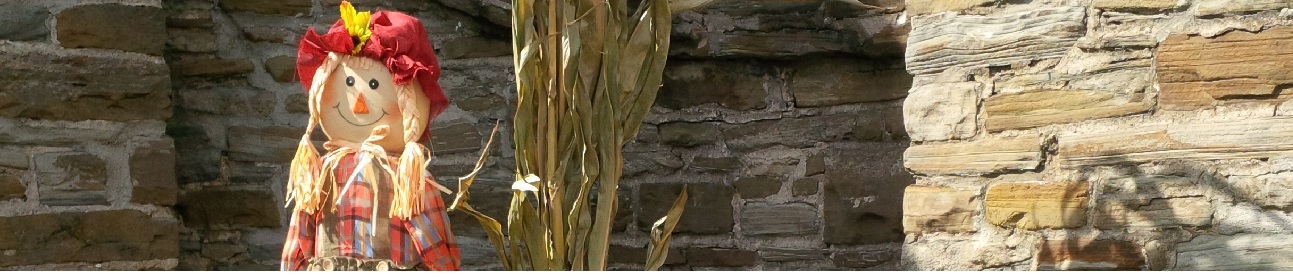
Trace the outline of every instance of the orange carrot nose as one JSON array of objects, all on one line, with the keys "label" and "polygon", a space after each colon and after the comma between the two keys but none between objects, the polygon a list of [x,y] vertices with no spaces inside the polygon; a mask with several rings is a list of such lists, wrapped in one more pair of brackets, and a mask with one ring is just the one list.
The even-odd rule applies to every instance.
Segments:
[{"label": "orange carrot nose", "polygon": [[362,93],[359,93],[353,106],[352,111],[355,114],[367,114],[369,111]]}]

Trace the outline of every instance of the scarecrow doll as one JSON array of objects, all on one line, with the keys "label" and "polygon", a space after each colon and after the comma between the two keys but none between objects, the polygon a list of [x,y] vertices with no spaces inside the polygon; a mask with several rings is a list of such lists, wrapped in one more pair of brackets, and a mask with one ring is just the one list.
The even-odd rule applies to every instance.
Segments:
[{"label": "scarecrow doll", "polygon": [[[310,28],[300,41],[297,62],[297,72],[308,95],[309,121],[290,166],[287,188],[287,202],[295,204],[282,256],[282,270],[459,270],[460,253],[452,235],[440,192],[450,192],[433,181],[426,171],[431,152],[422,143],[429,139],[428,124],[447,107],[448,101],[437,83],[440,69],[425,30],[419,20],[406,14],[388,11],[356,12],[349,2],[341,2],[341,18],[322,36]],[[326,152],[321,158],[309,137],[317,124],[329,140],[322,145]]]}]

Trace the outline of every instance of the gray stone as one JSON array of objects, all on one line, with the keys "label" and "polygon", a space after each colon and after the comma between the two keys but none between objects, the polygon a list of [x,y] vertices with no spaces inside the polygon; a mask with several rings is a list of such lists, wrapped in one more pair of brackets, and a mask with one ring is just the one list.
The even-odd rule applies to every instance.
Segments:
[{"label": "gray stone", "polygon": [[736,249],[710,248],[701,248],[694,247],[686,249],[688,265],[694,267],[739,267],[754,266],[758,260],[758,253],[755,251]]},{"label": "gray stone", "polygon": [[[905,186],[914,183],[913,177],[896,161],[900,160],[906,143],[870,144],[860,148],[841,148],[827,149],[832,156],[833,167],[826,170],[826,182],[823,187],[824,242],[831,244],[870,244],[901,241],[903,237],[902,218],[902,200]],[[890,163],[879,163],[875,161],[895,161]],[[868,226],[868,228],[858,228],[858,226]]]},{"label": "gray stone", "polygon": [[626,178],[642,174],[667,174],[675,171],[683,167],[683,163],[680,157],[669,151],[651,151],[647,152],[624,152],[624,162],[623,173]]},{"label": "gray stone", "polygon": [[178,187],[176,172],[176,154],[173,143],[170,139],[166,138],[160,140],[144,142],[139,145],[129,159],[130,173],[133,183],[131,201],[137,203],[154,204],[166,206],[174,205],[178,196]]},{"label": "gray stone", "polygon": [[866,268],[878,266],[893,260],[897,256],[896,251],[888,249],[876,249],[874,250],[850,251],[835,253],[832,257],[832,261],[836,266],[844,268]]},{"label": "gray stone", "polygon": [[743,199],[758,199],[777,194],[781,189],[783,181],[775,177],[767,176],[754,176],[750,177],[743,177],[736,180],[733,184],[736,189]]},{"label": "gray stone", "polygon": [[66,48],[94,48],[113,49],[159,56],[163,53],[167,35],[164,11],[158,7],[112,4],[89,4],[69,8],[56,15],[56,25],[57,39],[60,45]]},{"label": "gray stone", "polygon": [[740,124],[731,125],[723,130],[722,135],[729,149],[740,151],[749,151],[766,148],[776,145],[782,145],[793,148],[807,148],[812,147],[822,142],[834,142],[848,139],[858,118],[871,116],[881,113],[880,111],[867,111],[860,114],[854,113],[786,118],[775,120],[763,120]]},{"label": "gray stone", "polygon": [[721,134],[721,124],[712,122],[701,122],[697,123],[689,122],[667,122],[659,125],[660,142],[666,145],[682,147],[692,147],[713,145],[717,145],[722,137]]},{"label": "gray stone", "polygon": [[297,58],[293,56],[277,56],[265,60],[264,65],[266,72],[270,74],[277,82],[291,82],[298,81],[296,67]]},{"label": "gray stone", "polygon": [[173,125],[167,127],[166,134],[173,138],[176,149],[176,167],[178,182],[182,184],[215,180],[221,176],[220,166],[222,158],[222,147],[218,148],[212,144],[211,139],[206,130],[201,127],[191,126]]},{"label": "gray stone", "polygon": [[709,103],[715,103],[734,110],[752,110],[766,107],[764,100],[768,94],[765,87],[770,78],[766,70],[757,65],[733,62],[683,62],[670,62],[664,72],[663,83],[655,102],[660,106],[673,109],[681,109]]},{"label": "gray stone", "polygon": [[249,59],[234,59],[230,60],[204,56],[183,56],[170,61],[171,71],[175,76],[184,77],[210,77],[233,76],[243,76],[254,71],[254,63]]},{"label": "gray stone", "polygon": [[742,233],[748,236],[779,235],[806,235],[818,233],[820,227],[816,206],[804,203],[790,203],[786,204],[774,205],[745,204],[742,209],[741,221]]},{"label": "gray stone", "polygon": [[279,201],[270,191],[256,190],[244,190],[220,188],[208,188],[202,190],[184,193],[177,204],[176,209],[184,220],[187,227],[207,230],[231,226],[276,228],[281,226],[278,208]]},{"label": "gray stone", "polygon": [[43,7],[18,4],[0,4],[0,39],[18,41],[40,41],[47,40],[50,34],[47,23],[50,17],[50,13],[49,9]]},{"label": "gray stone", "polygon": [[[226,0],[218,2],[221,7],[228,10],[288,16],[310,15],[310,9],[313,5],[313,1],[309,0],[264,1],[246,0]],[[328,8],[335,9],[336,5],[332,5]],[[357,7],[357,10],[365,10],[361,7]]]},{"label": "gray stone", "polygon": [[686,185],[689,196],[684,212],[675,230],[678,233],[705,234],[722,234],[731,232],[733,227],[733,211],[732,198],[735,191],[732,187],[717,183],[648,183],[639,185],[639,193],[640,209],[637,221],[639,230],[648,230],[652,224],[666,213]]},{"label": "gray stone", "polygon": [[5,167],[17,169],[29,169],[29,155],[27,154],[25,149],[13,147],[0,147],[0,167]]},{"label": "gray stone", "polygon": [[830,254],[828,251],[820,249],[799,249],[777,248],[764,248],[758,250],[759,255],[762,260],[766,262],[782,262],[801,261],[822,260],[828,258]]},{"label": "gray stone", "polygon": [[179,255],[177,221],[153,219],[143,212],[132,210],[112,210],[89,212],[72,212],[5,217],[0,217],[0,252],[7,253],[5,259],[0,259],[0,267],[77,262],[140,261],[158,259],[176,259]]},{"label": "gray stone", "polygon": [[447,122],[440,121],[433,122],[430,130],[431,134],[431,148],[436,154],[447,153],[478,152],[484,144],[485,139],[474,124],[464,121],[459,121]]},{"label": "gray stone", "polygon": [[290,162],[294,155],[298,144],[304,131],[299,128],[274,126],[255,128],[257,127],[234,126],[228,129],[228,157],[233,160],[238,161],[265,162],[276,162],[283,163]]},{"label": "gray stone", "polygon": [[511,56],[512,46],[509,41],[490,39],[476,36],[451,39],[440,45],[439,57],[443,59],[461,59],[491,57]]},{"label": "gray stone", "polygon": [[687,167],[690,169],[699,172],[732,172],[742,168],[742,164],[739,158],[733,157],[694,157],[691,164]]},{"label": "gray stone", "polygon": [[168,49],[186,52],[204,53],[215,52],[218,50],[218,46],[216,34],[212,30],[206,29],[189,29],[171,28],[167,30],[168,39],[167,44]]},{"label": "gray stone", "polygon": [[[607,262],[609,263],[632,264],[642,265],[646,263],[648,251],[646,246],[636,247],[612,244],[609,248]],[[670,248],[666,255],[664,265],[674,265],[685,264],[687,260],[682,250],[678,248]]]},{"label": "gray stone", "polygon": [[792,183],[792,195],[796,197],[802,197],[815,195],[819,192],[820,183],[818,180],[811,178],[806,178],[797,180]]},{"label": "gray stone", "polygon": [[[242,162],[234,161],[229,163],[229,181],[232,183],[256,183],[268,181],[279,171],[280,166],[262,166],[254,162]],[[287,165],[282,165],[281,168],[287,168]]]},{"label": "gray stone", "polygon": [[80,49],[66,50],[50,45],[0,41],[0,60],[8,61],[0,65],[0,104],[0,116],[14,118],[27,118],[77,121],[94,119],[119,121],[142,120],[161,120],[171,117],[170,90],[171,86],[165,62],[159,57],[151,57],[129,53],[117,53]]},{"label": "gray stone", "polygon": [[276,100],[273,92],[250,88],[236,87],[218,87],[216,88],[192,89],[176,89],[176,98],[179,108],[187,111],[218,115],[268,116],[273,110]]},{"label": "gray stone", "polygon": [[290,113],[309,114],[308,101],[308,96],[303,93],[295,93],[287,96],[287,98],[285,101],[285,110]]},{"label": "gray stone", "polygon": [[825,159],[825,155],[820,153],[812,155],[808,158],[805,164],[805,171],[804,176],[812,176],[824,173],[826,168]]},{"label": "gray stone", "polygon": [[37,184],[40,203],[44,205],[55,206],[107,205],[107,164],[103,159],[92,154],[81,152],[56,152],[39,154],[35,155],[35,169],[37,173]]},{"label": "gray stone", "polygon": [[906,96],[912,84],[912,76],[901,70],[886,70],[878,71],[857,65],[857,63],[845,62],[837,60],[830,60],[826,62],[807,63],[798,67],[791,82],[790,89],[794,96],[796,107],[811,107],[830,106],[866,102],[875,102],[901,99]]}]

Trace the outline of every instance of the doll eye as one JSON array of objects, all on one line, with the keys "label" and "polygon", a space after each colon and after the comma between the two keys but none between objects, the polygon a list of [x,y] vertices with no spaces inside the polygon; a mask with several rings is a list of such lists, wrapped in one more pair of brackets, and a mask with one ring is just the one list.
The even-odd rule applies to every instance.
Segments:
[{"label": "doll eye", "polygon": [[369,82],[369,86],[370,88],[375,90],[379,87],[379,83],[377,80],[373,79],[372,78]]},{"label": "doll eye", "polygon": [[346,79],[346,85],[349,86],[354,86],[355,81],[354,77],[350,76],[349,75]]}]

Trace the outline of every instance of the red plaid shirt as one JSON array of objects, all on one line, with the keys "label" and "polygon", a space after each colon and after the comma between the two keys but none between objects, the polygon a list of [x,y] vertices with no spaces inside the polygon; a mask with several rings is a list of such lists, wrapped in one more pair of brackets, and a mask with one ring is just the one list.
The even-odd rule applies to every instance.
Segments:
[{"label": "red plaid shirt", "polygon": [[[390,190],[380,191],[387,196],[379,199],[380,203],[373,203],[373,188],[369,180],[389,183],[389,177],[381,170],[372,171],[384,176],[359,176],[347,189],[345,185],[358,165],[354,153],[342,158],[334,173],[337,190],[344,191],[336,206],[335,216],[322,211],[312,215],[297,210],[292,219],[282,255],[283,270],[302,270],[312,257],[342,256],[367,259],[387,258],[399,265],[410,265],[420,262],[431,270],[459,270],[460,253],[451,231],[443,200],[438,190],[431,189],[426,194],[429,199],[426,210],[408,219],[392,218],[381,221],[374,221],[374,204],[379,204],[380,216],[385,216],[390,203]],[[377,240],[390,243],[385,247],[373,243],[378,230],[373,223],[387,222],[388,236]],[[335,248],[323,249],[318,246],[320,235],[336,243]],[[384,248],[389,249],[389,253],[379,253]]]}]

